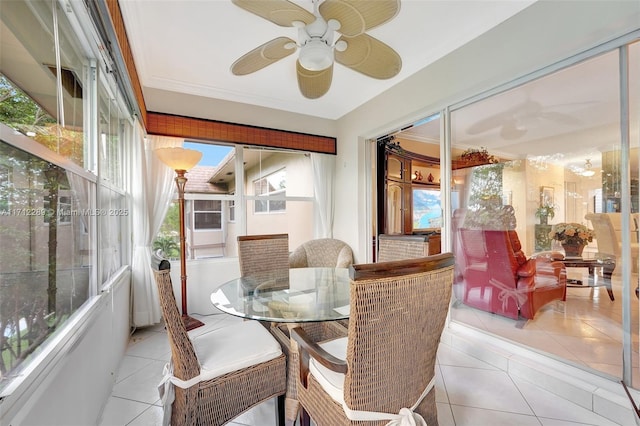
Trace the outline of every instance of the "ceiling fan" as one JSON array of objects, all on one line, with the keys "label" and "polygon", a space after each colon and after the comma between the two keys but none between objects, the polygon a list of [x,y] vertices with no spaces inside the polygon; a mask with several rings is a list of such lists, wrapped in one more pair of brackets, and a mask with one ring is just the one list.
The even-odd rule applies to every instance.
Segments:
[{"label": "ceiling fan", "polygon": [[502,112],[492,115],[473,124],[467,128],[467,133],[473,135],[480,134],[496,128],[500,128],[500,135],[505,139],[510,140],[517,139],[525,135],[534,122],[540,119],[544,119],[565,125],[576,126],[583,124],[581,120],[569,114],[559,112],[553,110],[554,106],[545,107],[539,102],[527,98],[526,100]]},{"label": "ceiling fan", "polygon": [[[231,0],[239,7],[283,27],[298,27],[298,41],[285,37],[278,37],[261,45],[242,56],[232,64],[231,70],[234,75],[246,75],[257,71],[290,55],[299,49],[299,55],[296,64],[298,86],[303,96],[310,99],[319,98],[328,92],[332,81],[334,61],[372,78],[383,79],[391,78],[398,74],[401,68],[401,59],[397,52],[379,40],[367,34],[366,31],[387,22],[396,16],[400,7],[400,0],[379,0],[373,1],[351,0],[313,0],[314,14],[289,0]],[[340,36],[334,43],[334,38],[336,31]]]}]

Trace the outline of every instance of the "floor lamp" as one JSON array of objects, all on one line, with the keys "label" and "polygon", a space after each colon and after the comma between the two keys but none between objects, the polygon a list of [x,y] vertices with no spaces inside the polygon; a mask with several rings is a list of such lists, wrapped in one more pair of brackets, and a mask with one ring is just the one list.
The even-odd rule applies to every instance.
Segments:
[{"label": "floor lamp", "polygon": [[187,304],[187,290],[186,257],[185,220],[184,191],[187,180],[185,173],[196,165],[202,157],[202,153],[198,151],[179,147],[165,148],[156,149],[155,153],[162,162],[173,169],[176,173],[175,181],[178,189],[179,211],[180,258],[181,262],[181,288],[182,310],[182,316],[186,329],[189,330],[202,326],[204,323],[188,315]]}]

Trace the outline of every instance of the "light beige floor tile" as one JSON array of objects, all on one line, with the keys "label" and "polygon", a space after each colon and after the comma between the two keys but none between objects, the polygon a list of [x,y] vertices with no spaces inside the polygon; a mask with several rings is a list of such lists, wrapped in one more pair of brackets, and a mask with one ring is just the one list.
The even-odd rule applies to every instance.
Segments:
[{"label": "light beige floor tile", "polygon": [[442,374],[438,365],[436,365],[435,370],[435,374],[436,380],[435,384],[436,396],[435,395],[436,402],[441,402],[447,404],[449,404],[448,396],[447,395]]},{"label": "light beige floor tile", "polygon": [[121,426],[126,425],[150,407],[149,405],[143,403],[120,398],[111,396],[109,399],[104,410],[101,422],[98,424],[101,426]]},{"label": "light beige floor tile", "polygon": [[472,357],[447,345],[443,345],[441,344],[438,349],[437,357],[439,365],[450,365],[462,367],[496,370],[495,367],[482,361]]},{"label": "light beige floor tile", "polygon": [[482,408],[529,415],[533,415],[533,413],[509,376],[503,371],[482,370],[463,367],[441,366],[443,377],[450,403],[459,406]]},{"label": "light beige floor tile", "polygon": [[115,385],[113,389],[112,395],[118,397],[149,404],[153,404],[159,400],[158,385],[161,381],[163,376],[162,372],[165,362],[153,360],[146,366]]},{"label": "light beige floor tile", "polygon": [[452,405],[453,418],[456,426],[540,426],[540,422],[535,416],[485,409]]},{"label": "light beige floor tile", "polygon": [[163,411],[161,407],[153,406],[153,405],[148,408],[141,414],[132,421],[126,425],[129,426],[157,426],[162,424],[163,418]]},{"label": "light beige floor tile", "polygon": [[579,360],[585,363],[593,362],[596,363],[600,362],[612,364],[617,364],[621,365],[622,361],[621,353],[622,349],[622,345],[609,339],[608,340],[591,338],[581,338],[570,336],[561,337],[556,340],[576,357]]},{"label": "light beige floor tile", "polygon": [[449,404],[440,403],[436,403],[437,410],[438,422],[439,426],[456,426],[451,409]]},{"label": "light beige floor tile", "polygon": [[133,356],[125,355],[118,370],[116,381],[118,383],[141,369],[145,367],[152,361],[148,358]]},{"label": "light beige floor tile", "polygon": [[528,403],[537,417],[541,417],[585,424],[591,424],[605,426],[612,426],[616,424],[608,420],[583,407],[560,398],[552,393],[538,387],[529,382],[516,378],[512,379]]},{"label": "light beige floor tile", "polygon": [[233,420],[233,422],[243,425],[258,426],[276,426],[277,423],[276,418],[276,412],[275,407],[276,399],[273,398],[265,402],[254,407]]},{"label": "light beige floor tile", "polygon": [[[170,348],[168,339],[166,333],[159,333],[155,332],[149,335],[145,335],[143,338],[128,346],[126,353],[127,355],[151,358],[151,359],[168,361],[170,358]],[[132,338],[136,339],[136,333]]]}]

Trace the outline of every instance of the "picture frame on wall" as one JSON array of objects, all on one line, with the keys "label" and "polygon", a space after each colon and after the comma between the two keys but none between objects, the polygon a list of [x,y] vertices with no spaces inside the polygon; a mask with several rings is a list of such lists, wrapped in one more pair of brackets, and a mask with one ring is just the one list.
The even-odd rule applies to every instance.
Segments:
[{"label": "picture frame on wall", "polygon": [[540,207],[549,206],[553,206],[554,204],[554,189],[553,187],[545,186],[541,186],[540,191]]}]

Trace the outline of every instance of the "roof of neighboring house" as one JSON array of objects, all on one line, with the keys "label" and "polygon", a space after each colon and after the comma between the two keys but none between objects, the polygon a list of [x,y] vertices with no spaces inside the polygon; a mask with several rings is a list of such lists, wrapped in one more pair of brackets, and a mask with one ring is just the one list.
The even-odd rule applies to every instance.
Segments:
[{"label": "roof of neighboring house", "polygon": [[226,183],[210,183],[209,180],[215,174],[217,167],[203,166],[197,166],[186,173],[187,182],[185,188],[185,193],[211,193],[224,194],[228,193],[228,188]]}]

